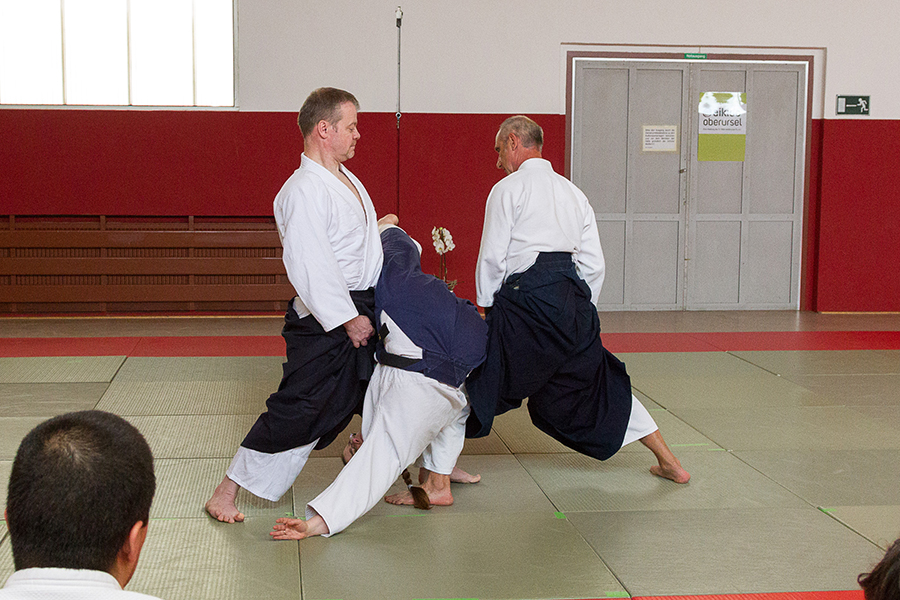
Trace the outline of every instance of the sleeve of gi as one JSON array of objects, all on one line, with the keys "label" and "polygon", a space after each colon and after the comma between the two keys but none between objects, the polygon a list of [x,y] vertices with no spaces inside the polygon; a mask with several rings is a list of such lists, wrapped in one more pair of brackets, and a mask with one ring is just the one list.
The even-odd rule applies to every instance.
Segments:
[{"label": "sleeve of gi", "polygon": [[600,241],[598,228],[594,211],[586,197],[581,191],[574,188],[583,201],[581,205],[585,207],[585,212],[580,249],[575,256],[575,260],[579,273],[591,289],[592,303],[597,304],[605,276],[605,262]]},{"label": "sleeve of gi", "polygon": [[276,210],[280,209],[284,229],[282,233],[283,259],[288,277],[300,299],[325,330],[330,331],[359,315],[350,297],[347,284],[334,253],[328,234],[328,229],[333,217],[327,191],[307,181],[290,189],[276,204]]},{"label": "sleeve of gi", "polygon": [[487,200],[484,223],[478,260],[476,266],[476,298],[479,306],[488,307],[493,305],[494,295],[502,285],[506,274],[507,258],[514,218],[515,192],[501,180],[492,190]]}]

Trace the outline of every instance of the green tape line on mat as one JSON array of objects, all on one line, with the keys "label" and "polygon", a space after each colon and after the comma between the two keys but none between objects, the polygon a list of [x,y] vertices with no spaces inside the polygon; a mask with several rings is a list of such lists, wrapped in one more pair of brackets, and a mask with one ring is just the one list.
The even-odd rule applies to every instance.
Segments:
[{"label": "green tape line on mat", "polygon": [[829,514],[833,512],[835,510],[831,508],[818,507],[820,511],[821,511],[824,513]]},{"label": "green tape line on mat", "polygon": [[566,517],[564,513],[562,512],[555,512],[555,517],[558,519],[566,519]]},{"label": "green tape line on mat", "polygon": [[628,598],[632,597],[626,591],[622,591],[620,592],[614,592],[606,594],[607,599],[608,598]]}]

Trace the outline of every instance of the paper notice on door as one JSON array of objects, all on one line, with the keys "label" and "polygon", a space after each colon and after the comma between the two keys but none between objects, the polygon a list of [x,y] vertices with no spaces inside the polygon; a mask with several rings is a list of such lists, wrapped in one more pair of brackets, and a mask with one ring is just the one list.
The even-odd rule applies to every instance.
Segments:
[{"label": "paper notice on door", "polygon": [[647,152],[678,152],[678,144],[677,125],[642,125],[642,151]]},{"label": "paper notice on door", "polygon": [[698,161],[743,161],[745,156],[746,139],[747,107],[746,92],[706,92],[701,94],[698,110],[699,115],[698,138]]}]

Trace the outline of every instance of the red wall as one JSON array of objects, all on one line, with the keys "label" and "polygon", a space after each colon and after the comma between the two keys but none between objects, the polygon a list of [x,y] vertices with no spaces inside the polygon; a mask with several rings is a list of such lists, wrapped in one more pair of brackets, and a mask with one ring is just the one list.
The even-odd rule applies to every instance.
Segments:
[{"label": "red wall", "polygon": [[[272,199],[299,162],[303,142],[292,113],[271,113],[200,111],[11,110],[0,110],[0,215],[215,216],[271,216]],[[449,279],[458,279],[458,295],[475,300],[474,274],[486,198],[493,184],[503,175],[496,167],[494,136],[505,115],[403,114],[399,133],[393,113],[361,113],[357,155],[345,164],[365,183],[379,214],[398,212],[405,228],[424,246],[423,265],[427,272],[438,273],[440,261],[431,244],[431,228],[442,225],[451,232],[458,246],[447,257]],[[564,116],[538,117],[547,132],[547,156],[558,170],[563,170],[564,142]],[[398,134],[401,152],[398,195]]]},{"label": "red wall", "polygon": [[[303,144],[292,113],[213,111],[11,110],[0,110],[0,215],[216,216],[245,217],[270,216],[273,196],[297,165]],[[893,176],[900,171],[900,121],[815,120],[811,129],[809,196],[806,217],[802,307],[822,311],[900,311],[900,224],[900,193]],[[405,113],[398,133],[394,113],[361,113],[358,155],[346,165],[364,181],[379,213],[398,212],[403,226],[424,245],[423,267],[437,274],[439,261],[430,244],[431,227],[444,225],[453,235],[458,247],[447,256],[449,278],[459,280],[457,292],[474,300],[474,273],[486,196],[503,172],[497,170],[493,136],[505,115],[439,114]],[[564,167],[565,116],[536,115],[545,131],[545,155],[561,173]]]},{"label": "red wall", "polygon": [[817,308],[821,311],[900,311],[900,187],[897,176],[900,171],[900,121],[874,120],[829,120],[824,122],[822,174],[817,291]]}]

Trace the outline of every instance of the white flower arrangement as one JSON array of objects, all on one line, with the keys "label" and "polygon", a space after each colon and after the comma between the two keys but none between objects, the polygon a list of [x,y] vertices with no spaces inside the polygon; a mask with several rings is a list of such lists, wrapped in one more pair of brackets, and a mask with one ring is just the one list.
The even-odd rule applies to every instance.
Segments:
[{"label": "white flower arrangement", "polygon": [[447,252],[452,251],[455,247],[451,234],[446,228],[440,227],[434,227],[432,233],[433,243],[436,251],[440,256]]},{"label": "white flower arrangement", "polygon": [[452,251],[455,247],[452,236],[447,228],[441,227],[433,227],[432,234],[433,244],[437,253],[440,257],[440,266],[441,272],[440,279],[445,282],[450,290],[452,291],[457,283],[457,280],[447,281],[446,253]]}]

